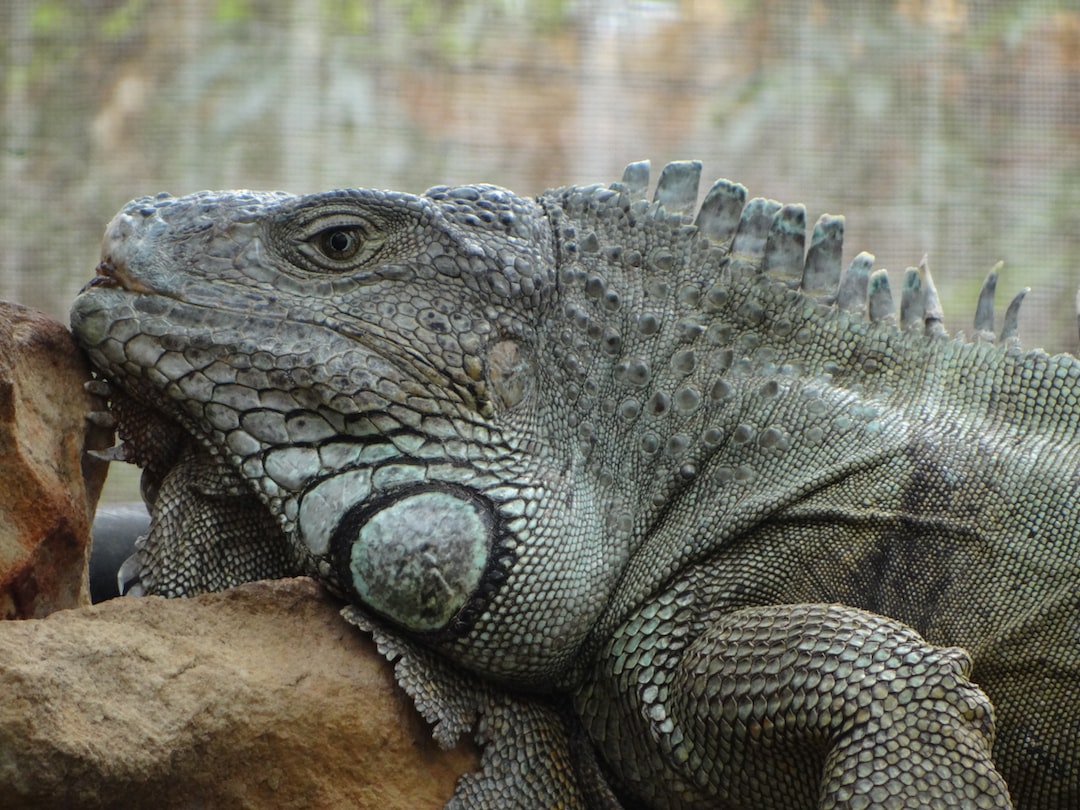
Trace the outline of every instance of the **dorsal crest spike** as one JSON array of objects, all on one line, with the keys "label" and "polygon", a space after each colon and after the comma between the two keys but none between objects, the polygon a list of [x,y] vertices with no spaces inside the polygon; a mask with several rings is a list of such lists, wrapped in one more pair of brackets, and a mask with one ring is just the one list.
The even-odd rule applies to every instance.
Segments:
[{"label": "dorsal crest spike", "polygon": [[772,219],[764,250],[763,269],[767,274],[781,279],[793,288],[801,282],[805,247],[805,229],[806,213],[803,205],[783,205]]},{"label": "dorsal crest spike", "polygon": [[875,258],[873,254],[864,251],[858,254],[852,261],[846,270],[842,273],[837,295],[837,307],[843,311],[862,313],[866,310],[869,279]]},{"label": "dorsal crest spike", "polygon": [[695,223],[703,235],[713,242],[724,244],[728,243],[736,233],[747,196],[747,190],[743,185],[724,180],[717,180],[708,191],[698,213]]},{"label": "dorsal crest spike", "polygon": [[758,197],[750,200],[743,209],[732,246],[732,253],[754,259],[762,255],[771,228],[774,215],[782,207],[778,201]]},{"label": "dorsal crest spike", "polygon": [[803,269],[801,287],[808,295],[830,300],[835,298],[840,279],[844,229],[845,221],[843,216],[834,216],[823,213],[815,225]]},{"label": "dorsal crest spike", "polygon": [[875,271],[870,275],[868,287],[868,312],[871,322],[882,322],[893,319],[895,312],[895,306],[892,295],[887,271],[883,268]]},{"label": "dorsal crest spike", "polygon": [[938,295],[929,270],[927,256],[924,255],[918,266],[906,268],[904,277],[901,298],[900,321],[902,330],[921,330],[927,337],[944,337],[943,315]]},{"label": "dorsal crest spike", "polygon": [[662,205],[667,213],[683,215],[689,221],[693,216],[699,189],[702,166],[701,161],[681,161],[668,163],[662,171],[655,192],[654,201]]},{"label": "dorsal crest spike", "polygon": [[633,198],[644,198],[647,193],[649,182],[651,163],[648,159],[628,164],[624,170],[621,184],[625,191]]},{"label": "dorsal crest spike", "polygon": [[908,267],[905,271],[901,292],[900,323],[902,329],[906,331],[916,328],[921,328],[924,321],[926,301],[922,275],[917,267]]},{"label": "dorsal crest spike", "polygon": [[930,337],[945,337],[944,315],[939,296],[930,271],[928,261],[928,256],[924,254],[918,268],[922,283],[924,300],[923,306],[924,312],[923,321],[925,334]]},{"label": "dorsal crest spike", "polygon": [[1003,344],[1017,339],[1019,314],[1021,306],[1026,295],[1030,292],[1030,288],[1025,287],[1014,297],[1008,306],[1005,314],[1000,339]]},{"label": "dorsal crest spike", "polygon": [[992,339],[994,328],[994,301],[999,271],[1003,265],[1000,261],[991,270],[986,277],[981,287],[977,302],[974,324],[976,336],[988,336]]}]

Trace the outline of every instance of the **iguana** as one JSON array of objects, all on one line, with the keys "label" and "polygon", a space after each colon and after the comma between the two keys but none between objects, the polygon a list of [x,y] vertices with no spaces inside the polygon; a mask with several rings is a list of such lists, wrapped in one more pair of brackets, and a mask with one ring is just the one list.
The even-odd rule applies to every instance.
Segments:
[{"label": "iguana", "polygon": [[1017,347],[1015,300],[998,339],[992,338],[994,270],[978,302],[974,341],[948,337],[926,262],[906,272],[897,313],[885,274],[862,252],[841,272],[843,218],[823,215],[805,247],[805,208],[747,197],[743,186],[719,180],[698,207],[699,162],[666,166],[650,202],[647,163],[630,164],[620,183],[553,189],[530,200],[493,185],[440,186],[418,195],[356,188],[304,196],[241,191],[137,198],[108,225],[98,272],[73,304],[72,328],[110,389],[123,443],[112,455],[141,464],[153,523],[122,574],[132,591],[180,596],[265,577],[310,573],[343,597],[345,618],[370,632],[444,745],[471,730],[485,747],[481,772],[463,777],[450,807],[1010,807],[1080,807],[1080,445],[1080,360]]}]

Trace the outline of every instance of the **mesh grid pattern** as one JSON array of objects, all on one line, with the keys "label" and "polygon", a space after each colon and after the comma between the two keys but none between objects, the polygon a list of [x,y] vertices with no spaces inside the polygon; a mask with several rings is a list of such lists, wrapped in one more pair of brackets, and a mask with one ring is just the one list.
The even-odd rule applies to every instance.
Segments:
[{"label": "mesh grid pattern", "polygon": [[865,248],[896,275],[928,252],[951,331],[969,330],[978,284],[995,261],[1004,260],[999,307],[1021,287],[1032,287],[1020,328],[1025,345],[1055,351],[1077,349],[1074,297],[1080,278],[1080,12],[1069,2],[980,3],[945,0],[878,2],[617,2],[613,0],[349,2],[345,0],[194,0],[180,5],[124,0],[14,0],[1,8],[3,78],[0,294],[65,318],[69,300],[93,271],[103,225],[127,198],[164,189],[180,194],[208,187],[285,188],[294,192],[358,185],[418,191],[437,183],[491,181],[528,194],[562,183],[610,181],[632,160],[702,159],[708,179],[724,175],[763,195],[807,204],[811,220],[823,211],[848,215],[846,259]]}]

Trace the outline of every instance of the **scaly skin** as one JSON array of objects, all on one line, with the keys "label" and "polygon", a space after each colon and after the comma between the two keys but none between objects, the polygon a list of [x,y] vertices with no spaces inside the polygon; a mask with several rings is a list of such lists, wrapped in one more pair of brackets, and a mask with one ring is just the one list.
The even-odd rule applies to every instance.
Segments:
[{"label": "scaly skin", "polygon": [[907,271],[898,318],[884,276],[862,253],[840,274],[842,219],[822,217],[806,254],[802,208],[752,200],[736,185],[716,183],[692,220],[700,165],[675,163],[664,170],[652,205],[643,199],[648,166],[632,164],[620,185],[552,190],[531,201],[491,186],[431,189],[422,196],[354,189],[304,197],[236,192],[134,200],[109,224],[97,277],[73,305],[72,327],[102,375],[122,391],[128,414],[148,413],[194,438],[166,452],[125,414],[130,457],[155,470],[154,527],[126,568],[137,589],[179,596],[258,577],[311,573],[351,602],[344,616],[372,633],[443,744],[472,728],[486,749],[482,772],[465,777],[451,806],[734,808],[1005,806],[1080,806],[1080,553],[1076,442],[1080,362],[1017,348],[1014,305],[1006,318],[1004,347],[985,339],[993,315],[987,297],[979,303],[976,344],[947,338],[926,267]]}]

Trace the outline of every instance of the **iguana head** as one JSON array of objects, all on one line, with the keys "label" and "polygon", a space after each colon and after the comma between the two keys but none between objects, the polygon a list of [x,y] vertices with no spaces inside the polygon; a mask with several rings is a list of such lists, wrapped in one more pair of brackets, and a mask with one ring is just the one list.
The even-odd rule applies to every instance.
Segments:
[{"label": "iguana head", "polygon": [[[338,191],[304,197],[275,193],[230,192],[135,199],[108,225],[97,275],[73,304],[72,327],[99,370],[125,397],[165,416],[248,482],[312,572],[352,599],[411,633],[495,673],[527,682],[563,668],[584,636],[618,571],[613,544],[598,543],[606,517],[582,466],[580,426],[569,419],[558,366],[572,363],[566,347],[552,351],[568,321],[559,308],[556,234],[542,205],[490,185],[433,188],[421,196],[365,190]],[[172,461],[130,429],[138,456],[166,469]],[[177,536],[155,542],[196,545],[201,537]]]}]

